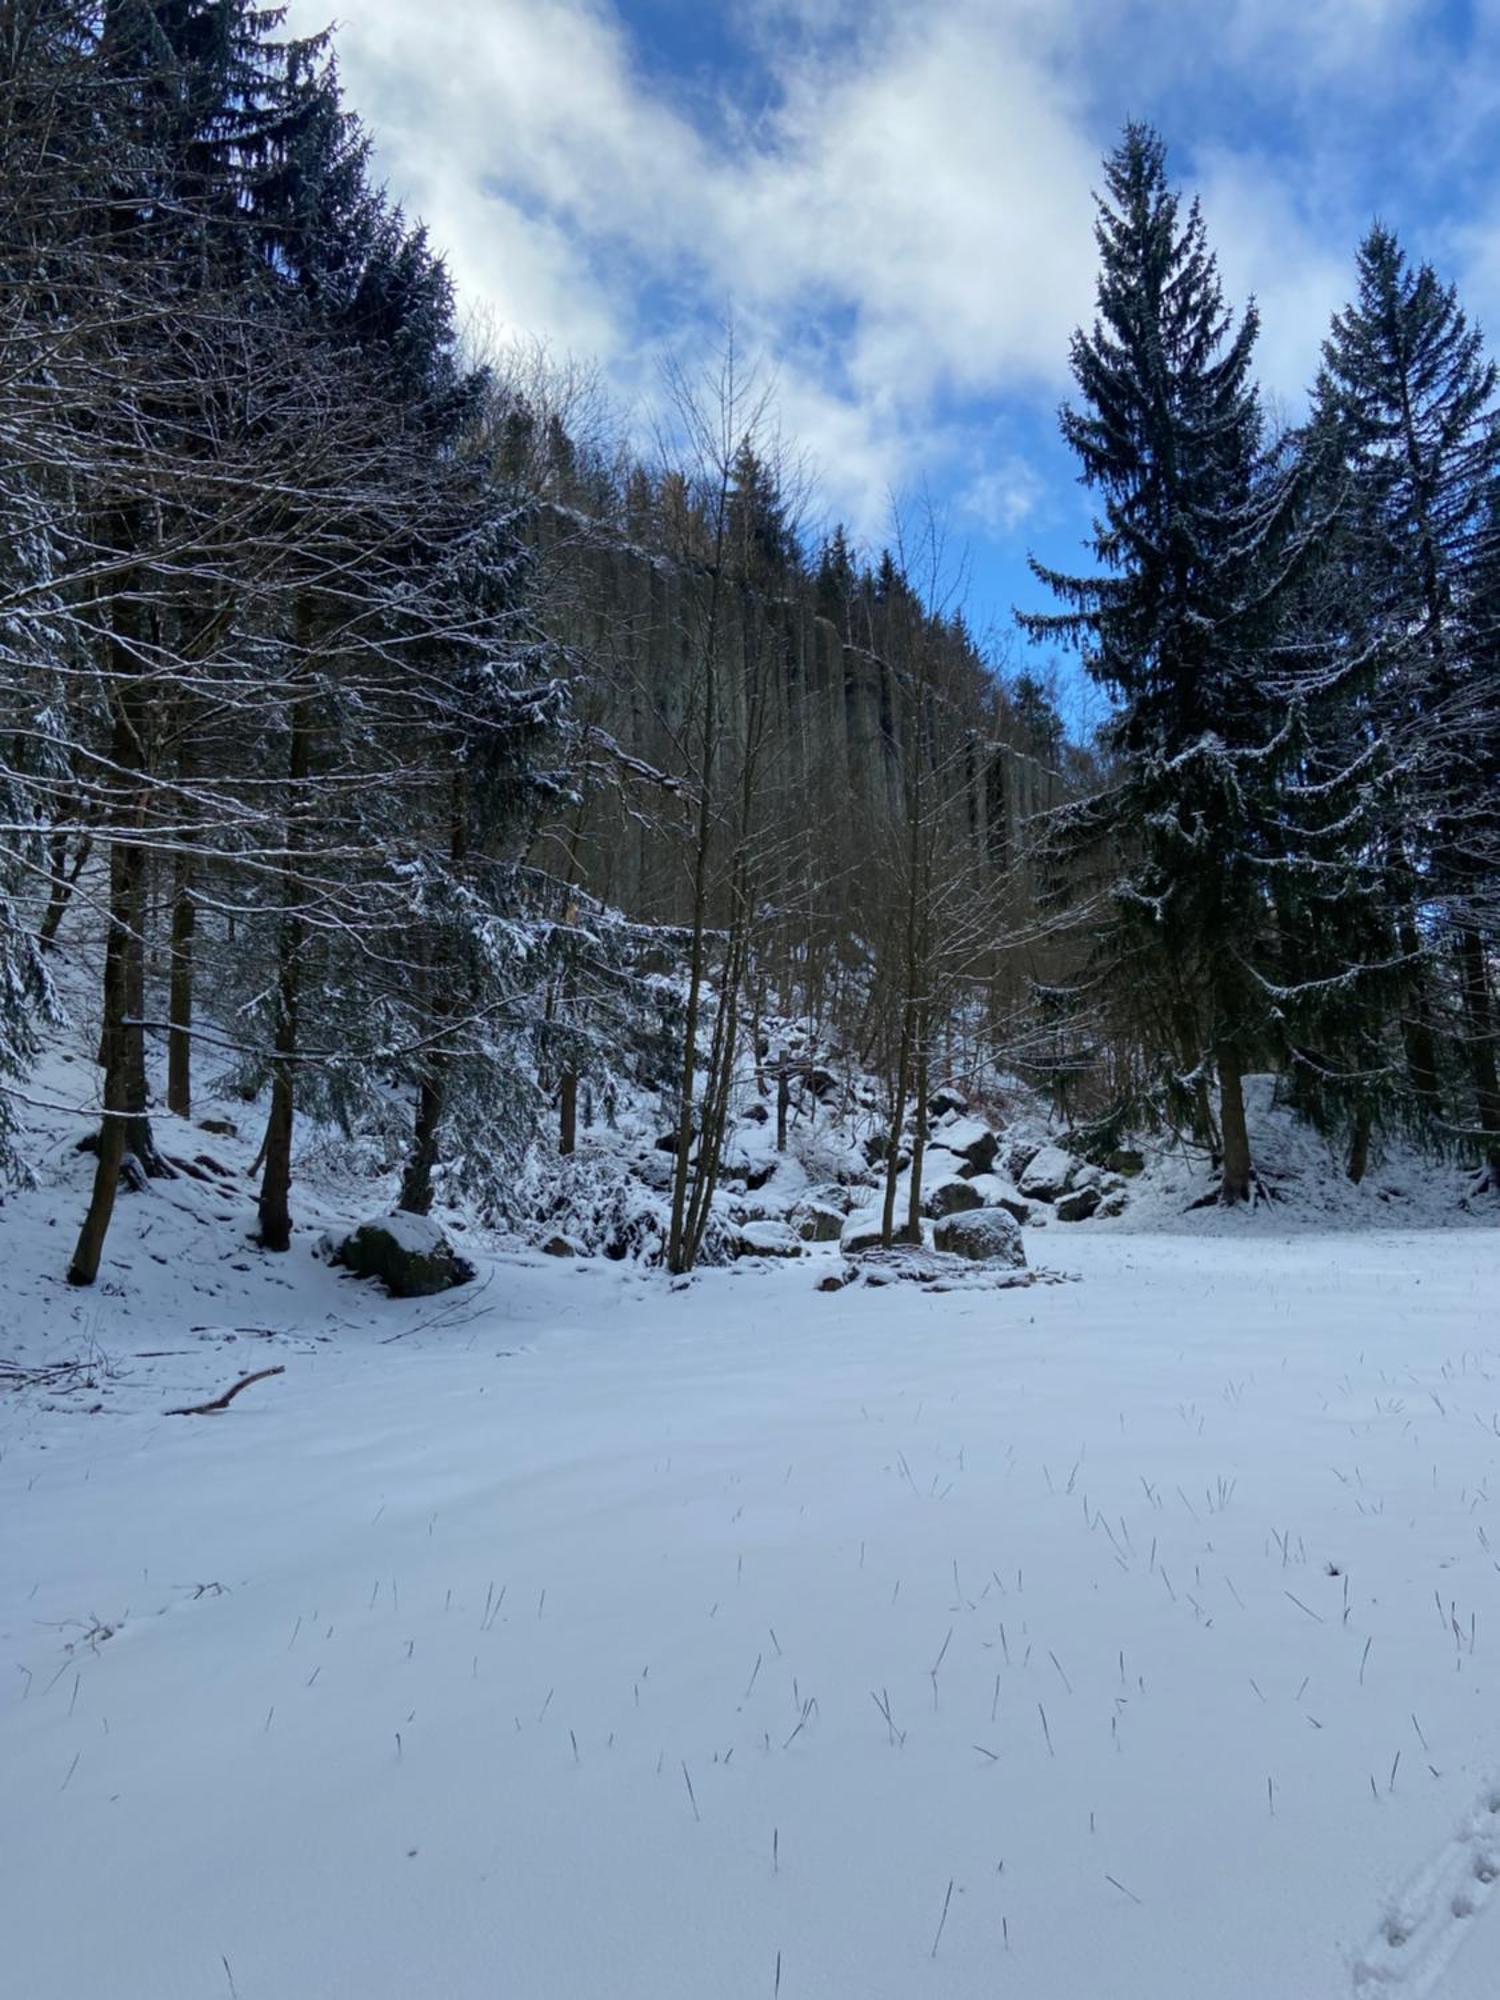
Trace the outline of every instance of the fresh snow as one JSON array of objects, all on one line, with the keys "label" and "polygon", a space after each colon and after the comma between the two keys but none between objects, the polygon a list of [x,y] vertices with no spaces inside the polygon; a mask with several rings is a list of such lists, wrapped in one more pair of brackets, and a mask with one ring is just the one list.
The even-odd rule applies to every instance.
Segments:
[{"label": "fresh snow", "polygon": [[[193,1309],[185,1247],[203,1235],[176,1184],[135,1200],[116,1247],[137,1289],[81,1301],[35,1267],[11,1347],[91,1361],[93,1387],[24,1389],[0,1400],[0,1623],[9,1667],[0,1697],[0,1873],[6,1892],[6,1990],[33,2000],[165,2000],[444,1996],[765,1996],[817,1995],[1246,2000],[1384,1989],[1459,1997],[1493,1992],[1500,1937],[1488,1876],[1500,1855],[1499,1572],[1488,1490],[1500,1450],[1497,1232],[1180,1237],[1068,1232],[1069,1283],[991,1294],[811,1289],[837,1251],[781,1268],[712,1272],[682,1291],[625,1267],[493,1256],[480,1283],[439,1301],[392,1302],[295,1251],[226,1261],[219,1310]],[[41,1222],[46,1192],[7,1207],[18,1269],[66,1240]],[[161,1413],[275,1361],[287,1369],[207,1420]]]}]

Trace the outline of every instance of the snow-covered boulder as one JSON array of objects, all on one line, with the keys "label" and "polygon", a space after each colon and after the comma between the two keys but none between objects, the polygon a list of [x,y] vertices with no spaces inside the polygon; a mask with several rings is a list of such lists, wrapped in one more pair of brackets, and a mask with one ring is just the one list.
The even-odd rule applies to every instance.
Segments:
[{"label": "snow-covered boulder", "polygon": [[979,1208],[984,1205],[985,1198],[974,1180],[951,1174],[925,1188],[922,1205],[923,1213],[930,1218],[938,1219],[954,1214]]},{"label": "snow-covered boulder", "polygon": [[[856,1254],[881,1248],[882,1209],[877,1205],[856,1211],[846,1221],[840,1240],[840,1247],[847,1254]],[[898,1207],[894,1232],[894,1242],[901,1243],[909,1241],[905,1229],[905,1210]]]},{"label": "snow-covered boulder", "polygon": [[732,1241],[735,1256],[750,1256],[792,1258],[804,1254],[804,1242],[787,1222],[775,1220],[757,1220],[743,1223]]},{"label": "snow-covered boulder", "polygon": [[1013,1268],[1025,1268],[1026,1260],[1020,1227],[1006,1211],[1000,1208],[980,1208],[944,1218],[935,1225],[933,1241],[937,1249],[975,1261],[1001,1264]]},{"label": "snow-covered boulder", "polygon": [[438,1293],[473,1280],[476,1270],[453,1246],[440,1227],[432,1219],[398,1211],[363,1223],[342,1239],[329,1241],[330,1259],[361,1278],[379,1278],[393,1297],[416,1297]]},{"label": "snow-covered boulder", "polygon": [[792,1212],[790,1219],[792,1228],[803,1242],[823,1243],[840,1241],[844,1228],[845,1216],[842,1208],[833,1206],[822,1200],[809,1198],[799,1202]]},{"label": "snow-covered boulder", "polygon": [[927,1105],[929,1117],[935,1119],[944,1118],[951,1114],[965,1114],[968,1108],[967,1101],[962,1094],[950,1085],[941,1085],[928,1096]]},{"label": "snow-covered boulder", "polygon": [[1018,1184],[1021,1194],[1038,1200],[1055,1201],[1073,1187],[1077,1173],[1077,1163],[1059,1147],[1049,1145],[1041,1148],[1030,1158],[1019,1178]]},{"label": "snow-covered boulder", "polygon": [[1021,1196],[1015,1185],[997,1173],[974,1177],[964,1183],[979,1195],[983,1206],[1002,1208],[1021,1224],[1026,1224],[1032,1219],[1033,1205]]},{"label": "snow-covered boulder", "polygon": [[977,1119],[959,1119],[941,1128],[932,1141],[933,1146],[956,1156],[961,1163],[957,1172],[966,1176],[988,1173],[992,1169],[998,1150],[999,1141],[996,1134]]},{"label": "snow-covered boulder", "polygon": [[1087,1220],[1096,1213],[1100,1206],[1102,1197],[1098,1185],[1087,1184],[1061,1196],[1056,1202],[1055,1213],[1060,1222],[1075,1222]]}]

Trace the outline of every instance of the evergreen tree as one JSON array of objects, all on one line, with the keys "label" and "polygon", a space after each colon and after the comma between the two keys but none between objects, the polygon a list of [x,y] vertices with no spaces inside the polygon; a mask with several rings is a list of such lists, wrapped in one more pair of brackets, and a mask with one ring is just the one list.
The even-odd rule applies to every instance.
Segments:
[{"label": "evergreen tree", "polygon": [[1430,265],[1410,266],[1393,232],[1376,223],[1359,247],[1357,298],[1333,319],[1317,387],[1313,425],[1329,441],[1347,480],[1350,525],[1346,586],[1381,656],[1367,725],[1390,743],[1399,772],[1384,833],[1388,879],[1409,971],[1409,1040],[1415,1089],[1437,1111],[1439,1057],[1432,1018],[1444,987],[1456,993],[1477,1132],[1492,1174],[1500,1182],[1500,1103],[1495,1082],[1494,936],[1476,916],[1477,896],[1491,869],[1471,851],[1466,830],[1482,819],[1490,793],[1484,748],[1495,668],[1486,612],[1492,545],[1486,517],[1500,469],[1500,435],[1495,408],[1497,372],[1451,286],[1443,285]]},{"label": "evergreen tree", "polygon": [[[1090,986],[1116,1014],[1136,1009],[1150,1099],[1218,1140],[1223,1201],[1249,1198],[1253,1177],[1241,1079],[1281,1043],[1288,992],[1274,980],[1276,913],[1267,880],[1274,864],[1284,902],[1293,865],[1314,869],[1312,845],[1333,838],[1326,794],[1307,799],[1309,825],[1291,829],[1278,783],[1306,753],[1305,680],[1278,650],[1292,584],[1313,538],[1297,524],[1301,480],[1269,455],[1251,365],[1258,323],[1253,306],[1233,324],[1196,202],[1184,213],[1167,179],[1161,139],[1133,124],[1108,162],[1096,233],[1101,261],[1095,326],[1074,336],[1071,360],[1082,401],[1062,411],[1062,431],[1103,504],[1090,544],[1103,573],[1079,577],[1032,565],[1067,608],[1021,621],[1033,636],[1070,641],[1118,705],[1105,734],[1114,765],[1110,788],[1064,818],[1076,862],[1089,849],[1105,875],[1092,924]],[[1218,1083],[1218,1134],[1207,1109],[1209,1077]]]}]

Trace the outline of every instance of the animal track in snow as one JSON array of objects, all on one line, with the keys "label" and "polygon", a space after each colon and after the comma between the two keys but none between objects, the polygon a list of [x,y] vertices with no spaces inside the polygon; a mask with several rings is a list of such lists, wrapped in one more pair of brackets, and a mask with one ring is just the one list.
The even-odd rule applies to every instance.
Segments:
[{"label": "animal track in snow", "polygon": [[1494,1897],[1494,1886],[1500,1875],[1500,1786],[1489,1786],[1464,1817],[1455,1834],[1390,1900],[1373,1934],[1352,1964],[1352,1988],[1360,1996],[1391,1988],[1420,2000],[1440,1995],[1442,1978],[1453,1958]]}]

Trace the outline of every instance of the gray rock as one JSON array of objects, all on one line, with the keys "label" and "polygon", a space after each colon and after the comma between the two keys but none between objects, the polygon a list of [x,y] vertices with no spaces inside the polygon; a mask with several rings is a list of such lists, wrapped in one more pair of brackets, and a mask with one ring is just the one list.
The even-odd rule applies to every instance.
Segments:
[{"label": "gray rock", "polygon": [[841,1209],[830,1206],[820,1201],[806,1200],[797,1205],[790,1218],[792,1226],[802,1241],[818,1243],[839,1241],[843,1232],[845,1218]]},{"label": "gray rock", "polygon": [[1102,1197],[1097,1186],[1088,1185],[1077,1189],[1060,1197],[1055,1206],[1056,1218],[1061,1222],[1077,1222],[1087,1220],[1099,1209]]},{"label": "gray rock", "polygon": [[398,1212],[363,1223],[343,1239],[330,1245],[331,1260],[362,1278],[379,1278],[393,1297],[425,1297],[471,1281],[476,1268],[458,1253],[439,1226],[428,1218]]},{"label": "gray rock", "polygon": [[937,1249],[975,1261],[997,1263],[1013,1268],[1025,1268],[1026,1260],[1020,1227],[1005,1210],[996,1207],[973,1210],[947,1217],[937,1223],[934,1229],[934,1244]]},{"label": "gray rock", "polygon": [[966,1177],[990,1172],[997,1156],[999,1144],[997,1135],[978,1120],[964,1119],[942,1128],[933,1138],[932,1147],[951,1153],[961,1162],[957,1172]]},{"label": "gray rock", "polygon": [[804,1254],[803,1242],[789,1224],[782,1221],[763,1220],[748,1222],[741,1227],[732,1243],[735,1256],[794,1258]]},{"label": "gray rock", "polygon": [[1003,1209],[1022,1225],[1029,1223],[1033,1216],[1033,1205],[1019,1195],[1014,1186],[997,1174],[976,1177],[967,1183],[980,1194],[983,1205]]},{"label": "gray rock", "polygon": [[[840,1240],[841,1249],[847,1254],[856,1254],[881,1248],[881,1210],[878,1206],[858,1211],[847,1219]],[[902,1224],[902,1211],[898,1208],[897,1219],[892,1241],[899,1243],[910,1241]]]},{"label": "gray rock", "polygon": [[925,1191],[923,1199],[923,1213],[930,1218],[938,1219],[953,1214],[977,1209],[985,1205],[985,1196],[973,1180],[957,1175],[936,1182]]},{"label": "gray rock", "polygon": [[1077,1172],[1077,1163],[1059,1147],[1045,1146],[1038,1150],[1027,1163],[1019,1178],[1019,1189],[1022,1195],[1045,1201],[1055,1201],[1073,1187]]},{"label": "gray rock", "polygon": [[928,1096],[927,1107],[929,1117],[935,1119],[954,1114],[964,1114],[968,1108],[966,1099],[953,1086],[940,1086]]}]

